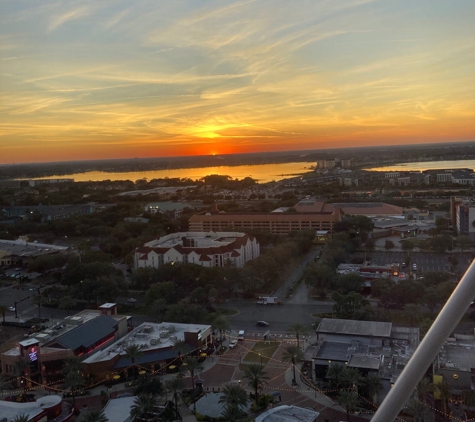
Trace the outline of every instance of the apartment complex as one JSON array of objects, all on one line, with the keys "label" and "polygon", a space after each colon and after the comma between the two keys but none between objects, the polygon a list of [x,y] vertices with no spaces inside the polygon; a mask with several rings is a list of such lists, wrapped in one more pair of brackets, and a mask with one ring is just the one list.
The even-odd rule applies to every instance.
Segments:
[{"label": "apartment complex", "polygon": [[136,249],[134,259],[134,269],[150,267],[157,268],[166,263],[191,263],[207,267],[222,267],[229,264],[241,269],[247,261],[257,258],[260,254],[259,244],[255,238],[244,233],[232,232],[185,232],[173,233],[147,243],[142,247]]}]

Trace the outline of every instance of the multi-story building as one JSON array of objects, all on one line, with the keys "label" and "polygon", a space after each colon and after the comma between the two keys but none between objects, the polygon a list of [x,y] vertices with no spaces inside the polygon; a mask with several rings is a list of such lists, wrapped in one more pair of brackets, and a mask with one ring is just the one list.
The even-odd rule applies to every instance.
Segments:
[{"label": "multi-story building", "polygon": [[244,233],[232,232],[215,232],[211,231],[205,232],[183,232],[170,234],[147,243],[142,247],[136,249],[134,259],[134,269],[149,267],[157,268],[165,263],[192,263],[206,267],[223,267],[229,263],[241,269],[247,261],[257,258],[261,252],[257,239]]},{"label": "multi-story building", "polygon": [[40,217],[42,222],[58,220],[85,214],[91,214],[95,209],[90,205],[68,205],[46,206],[39,205],[41,206],[12,206],[3,208],[0,212],[4,214],[7,217],[14,217],[18,216],[25,217],[29,217],[36,212]]},{"label": "multi-story building", "polygon": [[455,220],[457,233],[460,235],[463,234],[468,235],[473,240],[475,240],[475,229],[474,225],[475,219],[475,205],[470,200],[466,200],[455,206]]},{"label": "multi-story building", "polygon": [[191,232],[204,232],[212,230],[217,231],[228,229],[252,229],[265,231],[278,234],[287,234],[294,231],[308,230],[332,232],[335,223],[341,221],[341,216],[339,208],[322,210],[324,203],[320,201],[320,205],[308,212],[277,212],[255,213],[225,212],[217,210],[216,205],[211,212],[204,212],[193,215],[189,220],[189,228]]},{"label": "multi-story building", "polygon": [[335,159],[331,159],[329,160],[317,160],[317,166],[316,170],[326,169],[330,169],[335,167],[336,165]]}]

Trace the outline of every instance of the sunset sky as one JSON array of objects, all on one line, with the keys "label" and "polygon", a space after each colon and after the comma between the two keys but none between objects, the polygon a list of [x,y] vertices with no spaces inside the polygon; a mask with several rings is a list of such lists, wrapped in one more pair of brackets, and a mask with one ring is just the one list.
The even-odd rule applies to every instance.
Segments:
[{"label": "sunset sky", "polygon": [[0,0],[0,163],[64,160],[233,153],[373,145],[475,140],[475,0],[252,0],[232,1],[186,0],[39,0]]}]

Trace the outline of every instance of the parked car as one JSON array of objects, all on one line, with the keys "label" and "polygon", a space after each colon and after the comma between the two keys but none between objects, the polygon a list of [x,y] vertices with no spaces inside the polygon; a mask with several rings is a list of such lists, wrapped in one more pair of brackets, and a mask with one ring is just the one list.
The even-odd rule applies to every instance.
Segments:
[{"label": "parked car", "polygon": [[128,298],[127,301],[127,303],[135,303],[138,301],[134,298]]},{"label": "parked car", "polygon": [[266,327],[270,324],[268,322],[264,321],[257,321],[256,325],[259,327]]},{"label": "parked car", "polygon": [[12,312],[15,312],[15,307],[11,306],[7,308],[9,309],[8,310]]},{"label": "parked car", "polygon": [[229,347],[230,349],[231,347],[231,349],[236,347],[238,343],[238,341],[236,340],[232,340],[231,342],[230,340]]}]

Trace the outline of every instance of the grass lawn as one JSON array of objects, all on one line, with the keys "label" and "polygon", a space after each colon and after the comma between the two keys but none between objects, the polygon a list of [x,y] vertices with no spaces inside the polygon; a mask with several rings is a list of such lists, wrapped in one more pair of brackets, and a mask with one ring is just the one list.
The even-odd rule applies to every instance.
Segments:
[{"label": "grass lawn", "polygon": [[269,343],[262,341],[255,344],[249,353],[245,356],[243,360],[248,363],[259,363],[266,364],[275,352],[279,346],[280,342],[273,341]]}]

